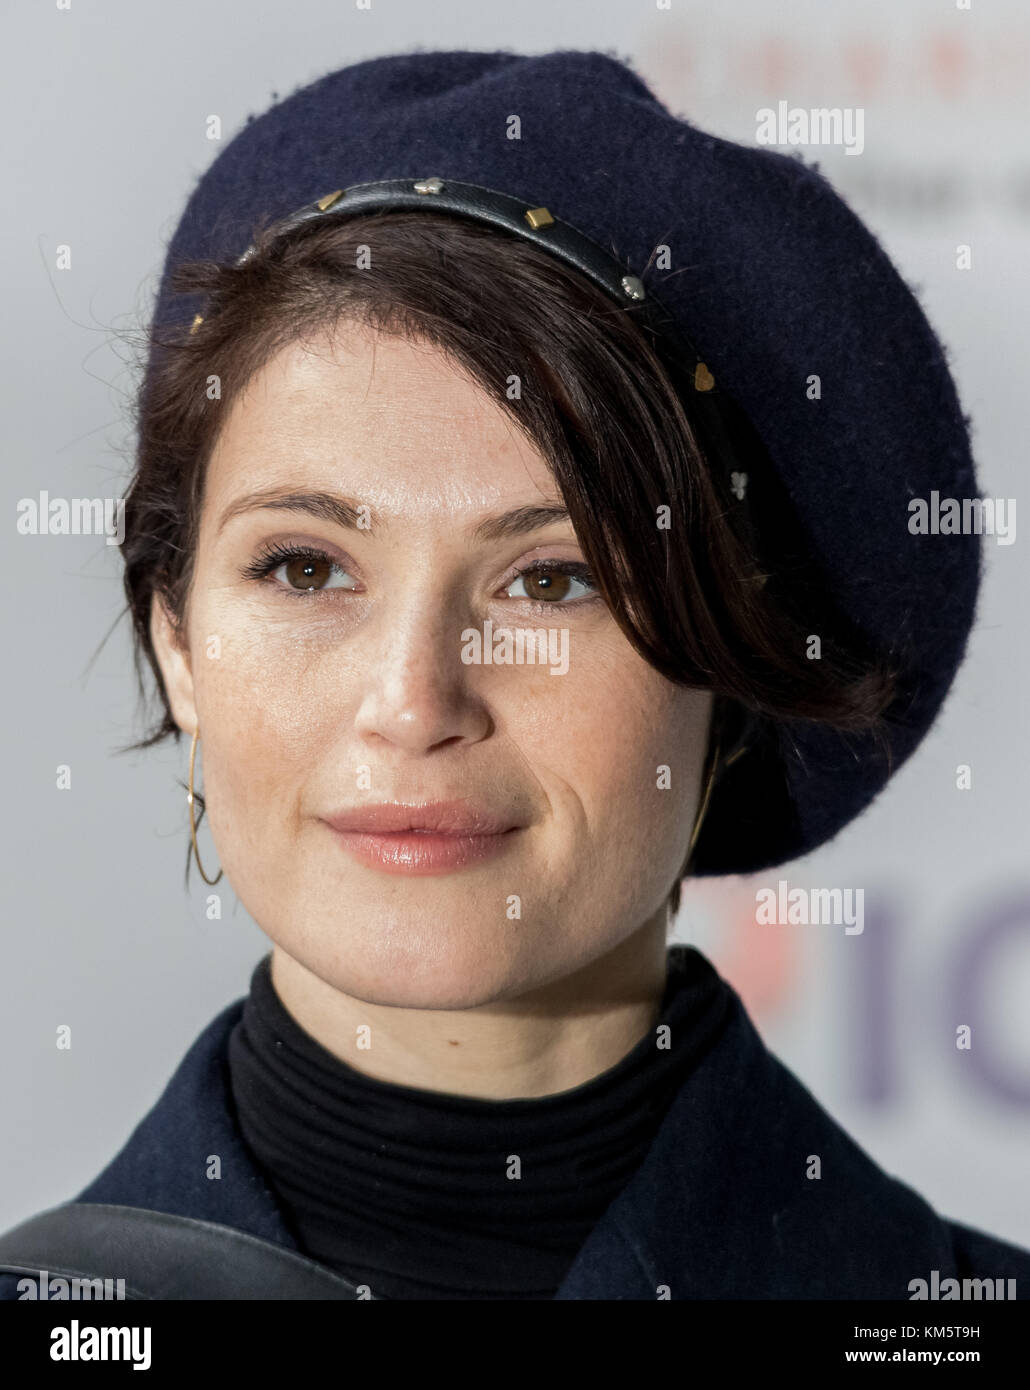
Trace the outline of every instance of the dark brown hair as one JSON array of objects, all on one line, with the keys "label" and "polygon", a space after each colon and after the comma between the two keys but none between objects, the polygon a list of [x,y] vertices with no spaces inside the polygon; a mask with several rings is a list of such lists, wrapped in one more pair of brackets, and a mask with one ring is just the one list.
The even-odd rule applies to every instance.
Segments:
[{"label": "dark brown hair", "polygon": [[[151,371],[136,403],[137,460],[126,502],[123,556],[137,672],[145,696],[145,664],[155,677],[162,707],[156,727],[130,748],[144,748],[178,733],[150,639],[151,596],[160,592],[175,623],[184,625],[208,460],[226,410],[251,377],[282,348],[350,321],[436,345],[450,355],[503,408],[549,464],[599,589],[625,636],[648,662],[671,681],[713,690],[722,764],[747,744],[758,721],[812,719],[844,731],[877,731],[894,692],[895,673],[831,612],[819,609],[821,586],[808,570],[804,542],[791,527],[790,508],[765,495],[758,529],[752,520],[755,487],[776,488],[757,439],[737,443],[735,457],[713,457],[688,409],[693,385],[651,332],[574,269],[513,234],[441,213],[379,212],[342,219],[314,220],[277,236],[273,225],[256,228],[254,253],[242,266],[196,261],[177,269],[174,290],[203,296],[203,321],[192,335],[184,328],[153,335]],[[735,470],[753,479],[746,502],[730,486]],[[805,646],[811,632],[821,633],[822,657],[810,660]],[[213,374],[220,379],[220,399],[211,400],[206,385]],[[667,530],[658,525],[659,508],[670,509]]]}]

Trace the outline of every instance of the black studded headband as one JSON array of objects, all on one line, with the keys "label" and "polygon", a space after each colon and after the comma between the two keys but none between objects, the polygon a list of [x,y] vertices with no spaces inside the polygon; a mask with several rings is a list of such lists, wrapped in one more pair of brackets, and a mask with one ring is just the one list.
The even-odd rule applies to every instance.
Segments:
[{"label": "black studded headband", "polygon": [[[715,378],[676,320],[647,290],[639,276],[627,273],[622,263],[576,227],[555,217],[546,207],[534,206],[507,193],[477,185],[433,176],[420,179],[392,179],[363,183],[334,191],[284,217],[275,224],[276,235],[314,219],[330,216],[349,216],[370,211],[424,209],[431,198],[433,210],[470,218],[522,236],[580,271],[618,303],[640,305],[638,312],[692,370],[691,377],[697,393],[715,393]],[[235,262],[241,266],[256,252],[252,243]],[[204,321],[201,315],[195,316],[192,332]]]},{"label": "black studded headband", "polygon": [[[537,206],[502,191],[460,181],[431,176],[417,179],[389,179],[362,183],[328,193],[279,220],[272,226],[275,237],[316,218],[349,216],[374,211],[427,209],[477,220],[524,238],[581,272],[618,303],[631,308],[656,335],[655,346],[665,358],[675,364],[693,389],[688,389],[683,402],[699,440],[723,485],[735,496],[747,530],[753,541],[750,496],[743,508],[744,490],[736,480],[757,481],[736,469],[752,467],[764,456],[764,446],[737,401],[716,385],[715,377],[677,318],[616,257],[576,227],[554,216],[545,206]],[[257,250],[253,243],[236,260],[241,267]],[[197,313],[189,333],[194,333],[204,320]]]}]

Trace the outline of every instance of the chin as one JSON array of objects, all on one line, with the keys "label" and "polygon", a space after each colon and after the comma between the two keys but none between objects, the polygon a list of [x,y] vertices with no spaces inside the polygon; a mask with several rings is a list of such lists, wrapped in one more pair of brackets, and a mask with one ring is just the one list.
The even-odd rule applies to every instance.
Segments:
[{"label": "chin", "polygon": [[282,947],[327,984],[349,996],[378,1006],[434,1010],[464,1010],[516,994],[531,986],[537,974],[525,965],[527,939],[523,936],[506,943],[503,933],[520,931],[524,924],[502,920],[494,931],[470,914],[466,903],[452,912],[405,913],[400,919],[375,913],[366,917],[352,915],[339,933],[327,933],[324,923],[294,948],[284,937],[278,940]]}]

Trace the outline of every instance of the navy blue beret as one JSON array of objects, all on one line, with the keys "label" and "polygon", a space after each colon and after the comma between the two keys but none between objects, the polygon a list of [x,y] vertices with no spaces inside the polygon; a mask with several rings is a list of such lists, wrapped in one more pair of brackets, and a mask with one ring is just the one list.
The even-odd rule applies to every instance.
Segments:
[{"label": "navy blue beret", "polygon": [[[331,73],[249,120],[198,181],[170,244],[155,313],[156,328],[189,322],[198,307],[192,296],[172,296],[170,278],[176,264],[193,258],[236,259],[247,249],[258,217],[284,218],[333,190],[378,180],[441,177],[500,191],[545,208],[610,252],[672,313],[718,381],[756,428],[796,516],[825,591],[841,614],[878,650],[903,651],[907,670],[902,707],[892,715],[889,766],[867,735],[846,735],[811,722],[779,721],[767,733],[766,745],[724,771],[716,786],[697,847],[695,869],[704,874],[755,871],[785,862],[824,843],[864,809],[928,731],[962,660],[975,609],[982,563],[978,535],[914,536],[909,532],[910,498],[977,496],[968,429],[942,347],[918,303],[876,239],[816,168],[799,157],[719,139],[666,110],[629,66],[606,54],[569,50],[528,57],[507,52],[422,51],[366,61]],[[671,271],[651,264],[658,245],[671,248]],[[519,139],[508,138],[511,116],[519,117]]]}]

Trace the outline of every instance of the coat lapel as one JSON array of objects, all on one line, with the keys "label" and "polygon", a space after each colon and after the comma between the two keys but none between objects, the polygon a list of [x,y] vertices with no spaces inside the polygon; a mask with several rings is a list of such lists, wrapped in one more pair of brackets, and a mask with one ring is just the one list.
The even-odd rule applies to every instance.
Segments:
[{"label": "coat lapel", "polygon": [[118,1155],[75,1200],[136,1206],[218,1222],[295,1249],[299,1246],[289,1229],[286,1218],[243,1141],[237,1126],[228,1070],[228,1037],[243,1012],[243,998],[225,1008],[195,1040],[152,1109],[143,1117]]},{"label": "coat lapel", "polygon": [[726,986],[730,997],[725,1030],[689,1076],[670,1109],[645,1160],[587,1240],[556,1297],[560,1298],[783,1299],[908,1298],[908,1282],[935,1269],[954,1273],[951,1237],[945,1224],[918,1194],[885,1174],[831,1118],[792,1073],[766,1049],[734,991]]}]

